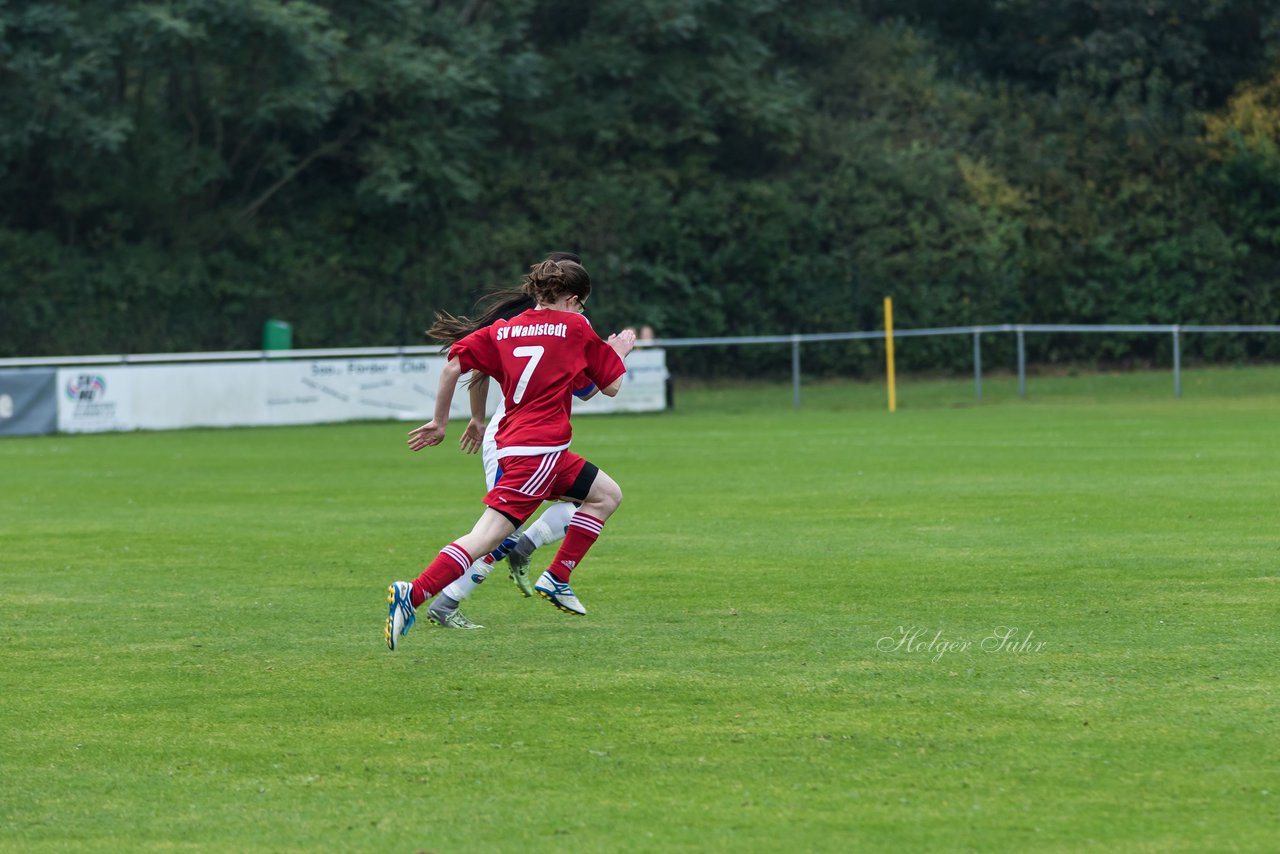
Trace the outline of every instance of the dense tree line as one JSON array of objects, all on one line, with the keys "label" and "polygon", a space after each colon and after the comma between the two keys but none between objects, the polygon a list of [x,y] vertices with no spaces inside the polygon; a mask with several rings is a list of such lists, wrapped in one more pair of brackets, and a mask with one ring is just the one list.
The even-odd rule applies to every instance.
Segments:
[{"label": "dense tree line", "polygon": [[[894,295],[900,327],[978,323],[1280,323],[1280,10],[1261,0],[105,0],[0,0],[0,355],[256,348],[266,318],[288,319],[299,347],[418,343],[435,307],[463,313],[486,287],[509,284],[545,250],[582,252],[600,292],[591,309],[598,327],[649,322],[664,336],[807,332],[878,328],[883,295]],[[1028,339],[1038,360],[1164,356],[1165,340]],[[1192,356],[1231,359],[1280,357],[1280,341],[1194,338]],[[856,372],[871,367],[872,347],[839,345],[806,357],[807,368]],[[969,342],[919,339],[902,353],[908,367],[948,367]],[[714,365],[712,353],[680,354],[687,369],[757,372],[778,359],[745,349]]]}]

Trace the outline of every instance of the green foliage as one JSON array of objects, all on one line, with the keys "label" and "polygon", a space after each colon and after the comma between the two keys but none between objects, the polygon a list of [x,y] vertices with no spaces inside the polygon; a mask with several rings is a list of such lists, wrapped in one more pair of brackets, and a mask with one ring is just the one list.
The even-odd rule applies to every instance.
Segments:
[{"label": "green foliage", "polygon": [[[416,343],[435,308],[464,313],[486,288],[512,284],[527,265],[551,248],[581,251],[601,289],[592,314],[601,329],[649,322],[665,337],[876,329],[884,295],[895,295],[900,327],[1011,322],[1273,323],[1280,312],[1280,124],[1272,119],[1280,16],[1265,2],[974,0],[946,3],[617,0],[491,0],[487,2],[206,0],[45,2],[0,6],[0,355],[253,348],[266,317],[288,318],[302,347]],[[1044,339],[1031,343],[1033,360],[1164,359],[1163,343],[1140,337],[1096,342]],[[679,371],[761,375],[787,370],[786,354],[750,349],[674,355]],[[806,357],[806,371],[860,373],[874,366],[878,352],[863,345],[827,348]],[[904,368],[948,368],[964,360],[964,342],[935,340],[903,350]],[[1239,339],[1198,343],[1192,355],[1213,359],[1277,358],[1280,343]]]}]

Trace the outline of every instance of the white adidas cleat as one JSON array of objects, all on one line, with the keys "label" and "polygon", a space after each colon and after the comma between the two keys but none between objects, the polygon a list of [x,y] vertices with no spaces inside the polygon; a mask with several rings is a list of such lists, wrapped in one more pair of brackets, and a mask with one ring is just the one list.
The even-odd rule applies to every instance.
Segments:
[{"label": "white adidas cleat", "polygon": [[534,586],[534,590],[541,596],[549,601],[556,607],[564,612],[576,615],[584,615],[588,612],[573,592],[569,584],[560,582],[553,577],[549,571],[544,571]]}]

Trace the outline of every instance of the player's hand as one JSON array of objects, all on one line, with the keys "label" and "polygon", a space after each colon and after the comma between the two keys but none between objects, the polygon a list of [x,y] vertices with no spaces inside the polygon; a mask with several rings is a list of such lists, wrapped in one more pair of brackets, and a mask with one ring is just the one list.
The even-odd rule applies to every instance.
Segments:
[{"label": "player's hand", "polygon": [[635,329],[627,328],[619,332],[609,336],[606,343],[613,348],[621,358],[625,358],[635,346],[636,336]]},{"label": "player's hand", "polygon": [[460,440],[460,448],[464,454],[475,454],[481,450],[485,426],[484,422],[475,418],[471,418]]},{"label": "player's hand", "polygon": [[432,421],[420,426],[409,432],[408,444],[411,450],[418,451],[425,447],[437,445],[445,438],[445,425]]}]

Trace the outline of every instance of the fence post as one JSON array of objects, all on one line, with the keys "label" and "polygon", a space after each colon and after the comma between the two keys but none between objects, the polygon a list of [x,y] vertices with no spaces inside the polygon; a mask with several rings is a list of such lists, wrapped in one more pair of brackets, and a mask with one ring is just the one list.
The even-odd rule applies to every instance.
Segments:
[{"label": "fence post", "polygon": [[800,336],[797,334],[792,334],[792,354],[793,402],[793,408],[800,408]]},{"label": "fence post", "polygon": [[886,365],[888,400],[888,410],[891,414],[896,411],[896,386],[892,302],[892,298],[887,295],[884,299],[884,320]]},{"label": "fence post", "polygon": [[1018,393],[1021,398],[1025,399],[1026,395],[1026,374],[1025,341],[1024,331],[1020,326],[1016,328],[1017,358],[1018,382]]},{"label": "fence post", "polygon": [[1182,396],[1181,377],[1180,338],[1180,326],[1175,324],[1172,328],[1173,342],[1173,357],[1175,396],[1179,400]]},{"label": "fence post", "polygon": [[981,354],[980,332],[975,329],[973,333],[973,341],[975,384],[976,399],[981,402],[982,396],[982,377]]}]

